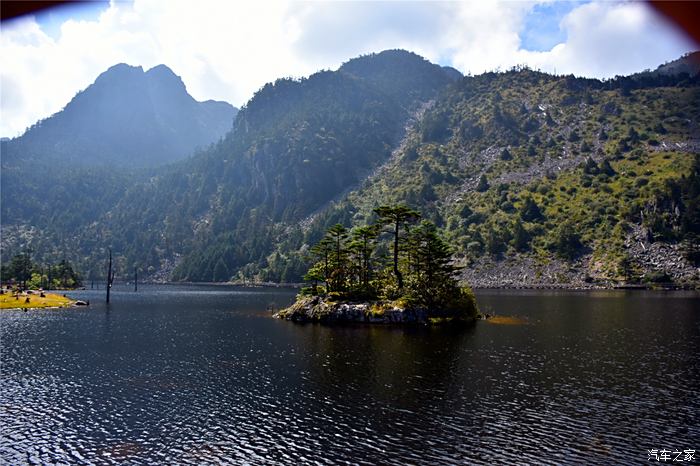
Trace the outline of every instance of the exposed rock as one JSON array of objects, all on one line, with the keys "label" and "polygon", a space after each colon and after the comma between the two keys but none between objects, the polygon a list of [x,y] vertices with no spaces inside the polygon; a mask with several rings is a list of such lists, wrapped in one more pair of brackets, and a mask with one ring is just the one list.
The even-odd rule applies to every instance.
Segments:
[{"label": "exposed rock", "polygon": [[499,260],[486,256],[480,258],[463,271],[462,278],[474,288],[500,288],[577,289],[611,288],[613,283],[592,282],[586,273],[590,256],[584,256],[571,264],[563,260],[549,259],[545,261],[529,255],[520,254]]},{"label": "exposed rock", "polygon": [[529,254],[520,254],[498,259],[486,255],[472,262],[462,273],[462,279],[475,288],[608,289],[624,286],[646,287],[697,287],[700,280],[700,269],[688,261],[683,252],[682,243],[651,242],[646,229],[640,225],[632,225],[624,244],[624,251],[628,256],[631,268],[634,272],[626,281],[603,270],[605,264],[599,260],[594,260],[591,254],[583,255],[571,263],[554,257],[545,259]]},{"label": "exposed rock", "polygon": [[700,140],[696,139],[690,139],[690,140],[679,142],[666,141],[662,141],[657,145],[648,147],[649,150],[658,152],[675,151],[689,153],[700,153]]},{"label": "exposed rock", "polygon": [[689,262],[683,253],[682,245],[677,243],[658,242],[650,242],[648,232],[640,225],[634,225],[626,239],[624,244],[632,262],[637,269],[641,271],[640,279],[644,281],[652,276],[661,277],[666,277],[675,284],[681,285],[700,282],[700,269]]},{"label": "exposed rock", "polygon": [[148,281],[159,283],[165,283],[169,282],[171,275],[172,277],[173,272],[182,260],[182,256],[179,254],[174,254],[173,258],[162,259],[159,269],[152,272],[148,275]]}]

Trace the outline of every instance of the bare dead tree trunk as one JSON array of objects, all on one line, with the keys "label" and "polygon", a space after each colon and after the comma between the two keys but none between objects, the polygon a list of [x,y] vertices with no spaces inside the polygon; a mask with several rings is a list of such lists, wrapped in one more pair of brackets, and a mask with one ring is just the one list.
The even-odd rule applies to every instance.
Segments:
[{"label": "bare dead tree trunk", "polygon": [[110,248],[109,250],[109,259],[107,279],[106,288],[106,303],[110,303],[110,292],[114,278],[114,273],[112,269],[112,253]]},{"label": "bare dead tree trunk", "polygon": [[134,292],[137,292],[138,290],[138,282],[137,267],[134,267]]}]

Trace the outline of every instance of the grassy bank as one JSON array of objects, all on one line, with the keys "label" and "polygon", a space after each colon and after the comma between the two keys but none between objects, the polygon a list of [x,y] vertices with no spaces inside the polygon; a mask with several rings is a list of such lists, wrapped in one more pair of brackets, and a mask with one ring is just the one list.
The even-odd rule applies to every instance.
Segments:
[{"label": "grassy bank", "polygon": [[[75,301],[61,295],[52,293],[44,293],[44,298],[37,294],[21,294],[17,297],[10,293],[5,293],[0,296],[0,309],[55,308],[61,308],[73,305]],[[26,301],[29,297],[29,302]]]}]

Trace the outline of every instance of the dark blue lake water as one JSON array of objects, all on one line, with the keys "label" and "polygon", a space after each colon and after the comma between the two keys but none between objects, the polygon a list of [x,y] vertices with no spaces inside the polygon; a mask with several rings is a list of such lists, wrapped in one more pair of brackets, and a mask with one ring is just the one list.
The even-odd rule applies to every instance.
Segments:
[{"label": "dark blue lake water", "polygon": [[391,327],[298,325],[270,318],[269,308],[289,305],[295,290],[200,286],[142,286],[138,293],[116,289],[110,306],[103,304],[103,290],[68,293],[73,297],[91,300],[90,308],[47,311],[0,311],[0,463],[129,463],[133,464],[282,463],[444,464],[451,463],[576,463],[599,464],[648,462],[648,449],[700,450],[700,294],[688,292],[477,292],[482,311],[520,317],[523,323],[508,325],[485,322],[460,330]]}]

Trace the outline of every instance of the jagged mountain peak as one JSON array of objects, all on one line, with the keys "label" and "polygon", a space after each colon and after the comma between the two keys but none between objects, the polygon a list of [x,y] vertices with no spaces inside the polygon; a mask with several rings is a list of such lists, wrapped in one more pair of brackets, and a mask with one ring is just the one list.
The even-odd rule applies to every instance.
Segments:
[{"label": "jagged mountain peak", "polygon": [[160,64],[150,69],[145,73],[146,77],[154,81],[154,84],[161,85],[176,85],[180,87],[184,90],[185,89],[185,85],[180,76],[176,75],[170,68],[163,64]]},{"label": "jagged mountain peak", "polygon": [[145,74],[152,75],[168,75],[174,77],[179,78],[167,65],[163,64],[159,64],[149,69]]},{"label": "jagged mountain peak", "polygon": [[205,147],[230,131],[237,109],[225,102],[198,102],[188,94],[184,82],[168,67],[162,64],[145,71],[143,67],[120,63],[109,68],[98,76],[95,82],[79,93],[59,112],[39,122],[7,146],[6,157],[10,162],[30,159],[42,162],[48,161],[87,166],[101,165],[139,167],[153,166],[174,161],[188,156],[198,147]]},{"label": "jagged mountain peak", "polygon": [[145,73],[143,67],[139,65],[130,65],[126,63],[118,63],[110,67],[99,75],[101,76],[113,74],[118,73],[125,73],[132,72],[141,74]]},{"label": "jagged mountain peak", "polygon": [[90,87],[94,86],[107,85],[116,81],[123,80],[143,79],[144,71],[142,66],[134,66],[124,63],[119,63],[110,67],[99,75]]}]

